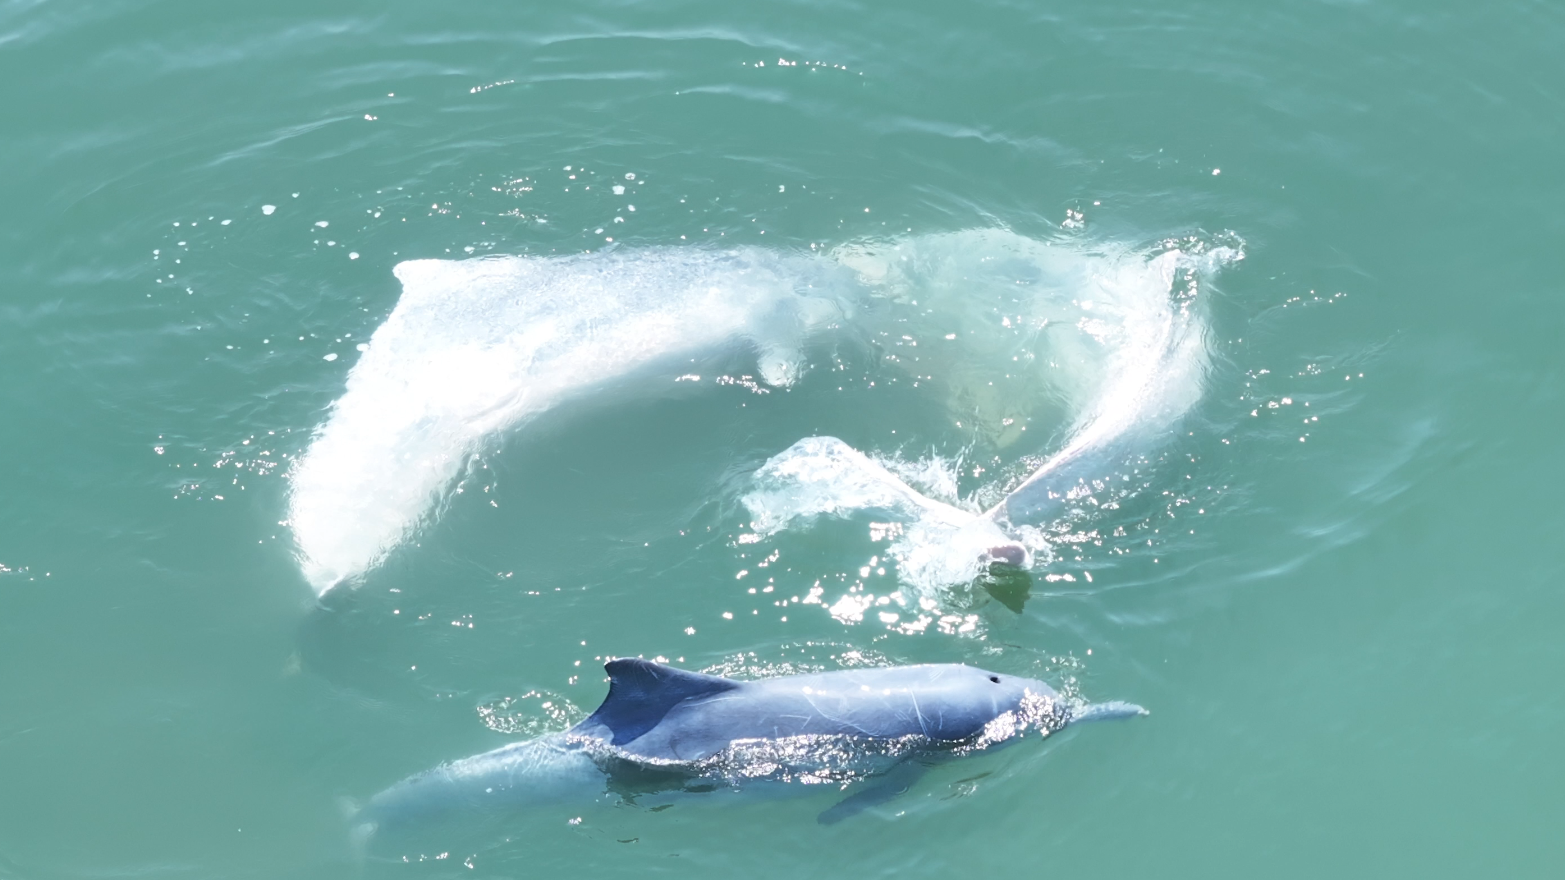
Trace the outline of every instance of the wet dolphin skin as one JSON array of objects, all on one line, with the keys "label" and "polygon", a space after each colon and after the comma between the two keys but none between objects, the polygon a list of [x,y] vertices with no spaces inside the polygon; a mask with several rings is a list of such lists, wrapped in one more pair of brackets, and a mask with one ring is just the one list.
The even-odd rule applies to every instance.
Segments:
[{"label": "wet dolphin skin", "polygon": [[670,789],[690,780],[737,782],[758,779],[851,781],[892,770],[918,755],[957,756],[999,745],[1032,729],[1048,734],[1072,722],[1146,714],[1140,707],[1118,702],[1073,706],[1044,682],[953,663],[860,669],[742,681],[691,672],[640,659],[618,659],[606,663],[611,689],[599,709],[568,731],[514,744],[422,772],[376,795],[358,816],[359,825],[371,829],[466,808],[536,803],[602,795],[617,777],[657,771]]}]

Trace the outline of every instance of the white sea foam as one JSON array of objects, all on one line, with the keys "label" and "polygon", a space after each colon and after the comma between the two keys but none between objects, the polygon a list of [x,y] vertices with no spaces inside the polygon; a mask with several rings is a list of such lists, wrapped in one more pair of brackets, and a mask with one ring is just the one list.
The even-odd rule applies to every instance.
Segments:
[{"label": "white sea foam", "polygon": [[926,595],[977,577],[991,548],[1017,543],[1033,554],[1048,554],[1036,520],[1075,483],[1071,466],[1167,427],[1199,400],[1201,378],[1208,360],[1202,314],[1195,306],[1198,277],[1243,257],[1237,242],[1214,246],[1198,240],[1167,244],[1151,253],[1121,248],[1088,248],[1032,241],[1005,231],[967,231],[847,249],[833,255],[869,285],[917,306],[916,317],[901,319],[905,326],[950,327],[961,357],[947,369],[982,369],[997,362],[1009,372],[1029,371],[1030,386],[1051,389],[1069,408],[1067,440],[1031,476],[985,514],[953,497],[944,480],[933,481],[950,504],[921,495],[884,465],[830,437],[808,437],[764,463],[744,501],[757,532],[768,535],[801,521],[873,508],[907,523],[890,548],[903,583]]},{"label": "white sea foam", "polygon": [[347,386],[292,475],[290,520],[304,574],[320,593],[373,567],[423,519],[431,514],[486,439],[582,391],[666,358],[743,338],[758,347],[760,377],[773,386],[792,382],[799,369],[796,344],[809,330],[841,319],[854,283],[845,271],[824,260],[757,249],[726,251],[658,248],[556,257],[502,257],[461,261],[405,261],[393,270],[403,285],[402,297],[348,374]]},{"label": "white sea foam", "polygon": [[771,535],[798,520],[825,515],[840,515],[864,509],[879,509],[910,518],[927,518],[956,526],[975,518],[975,513],[932,499],[914,489],[883,465],[835,437],[806,437],[770,460],[754,475],[758,489],[743,499],[752,514],[751,527],[763,535]]}]

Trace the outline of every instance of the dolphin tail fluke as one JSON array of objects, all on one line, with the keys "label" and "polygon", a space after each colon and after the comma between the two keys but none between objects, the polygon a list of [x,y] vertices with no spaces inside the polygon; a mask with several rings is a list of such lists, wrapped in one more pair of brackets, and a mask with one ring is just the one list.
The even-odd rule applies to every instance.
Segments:
[{"label": "dolphin tail fluke", "polygon": [[358,851],[362,851],[374,834],[378,827],[378,823],[364,811],[365,805],[356,799],[344,796],[336,799],[336,805],[340,813],[350,826],[350,840]]},{"label": "dolphin tail fluke", "polygon": [[1109,701],[1107,702],[1088,704],[1072,711],[1070,721],[1071,723],[1120,719],[1147,715],[1151,714],[1148,710],[1138,705],[1121,701]]}]

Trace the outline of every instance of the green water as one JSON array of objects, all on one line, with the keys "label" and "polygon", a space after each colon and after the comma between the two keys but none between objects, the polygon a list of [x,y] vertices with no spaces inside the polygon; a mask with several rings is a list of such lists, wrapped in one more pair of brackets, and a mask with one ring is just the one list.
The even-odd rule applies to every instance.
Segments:
[{"label": "green water", "polygon": [[[1547,876],[1555,872],[1565,770],[1555,739],[1565,721],[1559,441],[1565,311],[1557,268],[1565,178],[1565,11],[1551,3],[810,4],[214,4],[0,2],[0,780],[0,877],[911,876],[1403,877]],[[481,442],[471,473],[377,565],[319,599],[300,562],[288,477],[402,290],[391,269],[404,259],[745,249],[822,260],[994,229],[1065,252],[1147,260],[1170,242],[1243,241],[1244,258],[1203,279],[1197,303],[1205,354],[1189,408],[1093,465],[1132,489],[1039,522],[1055,539],[1024,596],[956,585],[930,600],[942,625],[830,612],[840,595],[889,595],[903,578],[862,515],[757,535],[741,502],[759,466],[804,436],[831,435],[883,458],[961,463],[959,494],[981,499],[1069,441],[1076,396],[1039,385],[981,346],[912,370],[888,362],[871,307],[805,345],[805,372],[787,390],[756,385],[752,346],[734,343],[612,376]],[[352,846],[345,810],[410,773],[571,723],[603,698],[601,658],[626,654],[755,675],[862,663],[965,662],[1147,705],[1151,717],[1081,729],[938,768],[900,799],[830,828],[814,822],[833,795],[609,805]],[[361,488],[370,494],[406,478],[393,468]],[[823,603],[788,602],[821,581]]]}]

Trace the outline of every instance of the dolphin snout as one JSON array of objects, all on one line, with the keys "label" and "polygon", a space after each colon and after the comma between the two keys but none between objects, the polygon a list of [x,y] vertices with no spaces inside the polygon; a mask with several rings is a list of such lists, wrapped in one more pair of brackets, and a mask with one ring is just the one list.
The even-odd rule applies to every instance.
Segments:
[{"label": "dolphin snout", "polygon": [[1028,555],[1026,549],[1019,544],[1012,543],[999,545],[989,548],[985,551],[984,562],[991,564],[999,564],[1017,568],[1027,567]]}]

